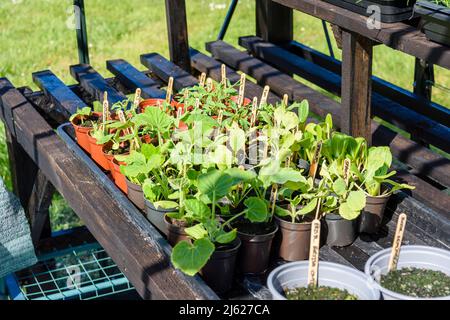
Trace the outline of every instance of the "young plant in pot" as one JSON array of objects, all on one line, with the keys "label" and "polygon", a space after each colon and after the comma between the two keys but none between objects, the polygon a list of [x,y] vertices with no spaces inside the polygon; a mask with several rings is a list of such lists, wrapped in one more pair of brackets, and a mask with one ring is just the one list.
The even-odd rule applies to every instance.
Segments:
[{"label": "young plant in pot", "polygon": [[[173,265],[187,274],[192,276],[199,272],[210,286],[218,293],[225,293],[232,287],[236,258],[241,243],[237,235],[237,230],[228,228],[229,224],[220,219],[217,215],[218,200],[227,195],[231,188],[238,183],[233,177],[221,170],[213,169],[199,176],[196,185],[198,189],[198,199],[188,199],[184,202],[185,216],[195,221],[193,225],[184,229],[192,241],[182,240],[174,247],[171,257]],[[177,215],[172,213],[167,215],[180,219],[181,213]]]},{"label": "young plant in pot", "polygon": [[[366,205],[366,196],[364,192],[358,189],[356,183],[350,178],[349,171],[349,166],[347,170],[343,164],[341,167],[336,159],[328,167],[325,161],[321,168],[320,174],[323,178],[322,181],[330,193],[326,200],[322,206],[322,212],[324,215],[324,228],[323,235],[328,245],[342,247],[352,244],[357,235],[358,230],[358,218]],[[347,160],[345,163],[349,163]]]},{"label": "young plant in pot", "polygon": [[78,109],[76,113],[71,116],[69,120],[74,128],[76,137],[78,143],[86,152],[90,154],[90,145],[88,137],[88,133],[93,129],[93,124],[96,123],[100,119],[101,115],[100,113],[93,112],[90,107],[83,107],[85,108]]},{"label": "young plant in pot", "polygon": [[360,164],[352,163],[351,168],[351,174],[357,182],[357,186],[366,193],[367,199],[367,204],[362,214],[359,229],[360,232],[373,233],[377,232],[383,219],[386,205],[390,197],[395,191],[403,189],[415,189],[407,184],[401,184],[389,179],[396,174],[396,171],[389,171],[392,164],[392,155],[389,147],[370,147],[366,155]]},{"label": "young plant in pot", "polygon": [[105,121],[100,124],[94,123],[92,130],[88,134],[88,138],[90,145],[91,156],[94,161],[104,170],[109,171],[111,167],[109,161],[105,156],[103,149],[105,145],[112,141],[114,134],[109,131],[108,125],[114,122],[110,120],[111,121]]}]

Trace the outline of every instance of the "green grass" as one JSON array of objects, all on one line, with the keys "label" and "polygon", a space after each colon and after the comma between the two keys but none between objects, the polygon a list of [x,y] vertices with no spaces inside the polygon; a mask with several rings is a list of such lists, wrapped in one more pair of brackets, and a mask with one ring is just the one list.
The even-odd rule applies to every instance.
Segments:
[{"label": "green grass", "polygon": [[[75,31],[68,28],[66,24],[69,18],[71,0],[0,0],[0,71],[0,77],[8,77],[15,86],[29,86],[33,89],[38,89],[32,82],[31,73],[39,70],[50,69],[67,84],[75,83],[69,73],[69,66],[78,62]],[[168,49],[164,2],[160,0],[88,0],[86,4],[89,44],[92,66],[106,77],[112,75],[106,70],[105,61],[109,59],[124,58],[136,66],[140,66],[139,57],[141,53],[158,52],[168,57]],[[204,52],[204,43],[216,39],[230,0],[188,0],[187,4],[190,45]],[[383,46],[376,46],[374,55],[374,74],[407,89],[412,90],[414,67],[414,58]],[[295,39],[323,52],[328,52],[320,21],[306,15],[295,12]],[[234,16],[225,40],[236,46],[239,36],[255,34],[254,0],[241,0]],[[0,126],[0,174],[11,187],[7,156],[4,140],[4,128]],[[60,198],[53,207],[52,215],[63,225],[69,211]],[[441,86],[450,88],[450,71],[436,67],[435,81]],[[434,101],[450,107],[450,96],[446,89],[434,88]],[[340,59],[340,53],[333,40],[334,50]]]}]

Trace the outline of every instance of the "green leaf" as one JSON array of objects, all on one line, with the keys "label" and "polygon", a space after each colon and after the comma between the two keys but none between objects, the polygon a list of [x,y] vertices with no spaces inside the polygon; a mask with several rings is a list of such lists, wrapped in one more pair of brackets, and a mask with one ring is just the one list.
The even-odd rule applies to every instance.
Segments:
[{"label": "green leaf", "polygon": [[193,276],[203,268],[209,260],[215,249],[214,244],[207,238],[203,238],[195,241],[192,245],[186,241],[182,241],[177,244],[173,249],[171,256],[171,260],[173,265],[189,276]]},{"label": "green leaf", "polygon": [[220,244],[226,244],[230,243],[235,240],[235,239],[237,235],[237,229],[233,229],[232,231],[226,232],[222,230],[221,230],[220,234],[216,236],[215,241]]},{"label": "green leaf", "polygon": [[333,183],[333,190],[338,196],[342,196],[346,191],[347,190],[347,186],[345,180],[339,177]]},{"label": "green leaf", "polygon": [[308,117],[309,113],[309,104],[307,100],[303,100],[300,104],[298,108],[298,115],[300,123],[305,123]]},{"label": "green leaf", "polygon": [[253,223],[259,222],[263,222],[267,220],[269,213],[267,205],[267,203],[263,200],[259,198],[255,197],[248,197],[244,202],[244,203],[247,208],[245,215],[245,217]]},{"label": "green leaf", "polygon": [[224,172],[233,178],[234,182],[232,183],[237,184],[241,182],[247,182],[252,180],[256,178],[256,176],[257,176],[255,172],[249,170],[245,170],[233,167],[233,168],[226,169]]},{"label": "green leaf", "polygon": [[361,190],[357,190],[359,191],[351,191],[347,199],[347,203],[350,208],[354,211],[359,211],[363,209],[366,205],[366,197],[365,193]]},{"label": "green leaf", "polygon": [[159,208],[168,210],[169,209],[173,209],[177,208],[179,204],[177,202],[171,201],[158,201],[154,203],[153,204],[157,210]]},{"label": "green leaf", "polygon": [[208,197],[210,201],[214,201],[213,197],[215,196],[216,201],[221,198],[227,195],[232,187],[235,185],[234,179],[229,175],[221,171],[215,169],[199,176],[198,181],[198,188],[200,192]]},{"label": "green leaf", "polygon": [[238,151],[239,151],[244,148],[246,140],[245,132],[236,125],[238,124],[234,124],[232,128],[229,131],[229,145],[235,155]]},{"label": "green leaf", "polygon": [[341,217],[347,220],[353,220],[357,218],[359,216],[360,212],[361,211],[352,210],[352,208],[346,203],[342,203],[339,208],[339,213]]},{"label": "green leaf", "polygon": [[290,215],[292,213],[289,210],[282,208],[278,206],[276,206],[275,209],[275,214],[280,217],[285,217]]},{"label": "green leaf", "polygon": [[189,199],[185,200],[184,204],[186,211],[201,222],[205,219],[206,219],[211,215],[211,211],[209,207],[201,201],[196,199]]},{"label": "green leaf", "polygon": [[201,223],[199,224],[192,226],[194,227],[185,228],[185,231],[187,235],[194,239],[199,239],[204,238],[208,236],[208,233]]},{"label": "green leaf", "polygon": [[312,212],[317,208],[318,200],[317,198],[314,198],[306,205],[298,211],[297,212],[298,215],[304,215],[308,214]]}]

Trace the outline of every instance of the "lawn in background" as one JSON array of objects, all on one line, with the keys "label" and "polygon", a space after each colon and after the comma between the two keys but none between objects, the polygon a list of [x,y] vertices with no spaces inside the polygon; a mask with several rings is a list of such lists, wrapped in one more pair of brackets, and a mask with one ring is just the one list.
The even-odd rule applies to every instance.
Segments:
[{"label": "lawn in background", "polygon": [[[29,86],[33,89],[37,89],[31,78],[31,73],[39,70],[50,69],[67,84],[75,83],[69,73],[69,66],[78,62],[75,31],[67,26],[74,25],[71,16],[71,0],[0,0],[0,67],[0,77],[7,77],[15,86]],[[106,69],[105,60],[123,58],[136,66],[140,66],[139,57],[142,53],[158,52],[168,57],[168,50],[164,0],[88,0],[86,5],[89,45],[92,66],[106,77],[112,76]],[[230,0],[187,0],[187,8],[190,45],[204,52],[204,43],[216,38],[227,10]],[[407,89],[412,90],[414,67],[414,58],[383,46],[376,46],[374,50],[374,74]],[[323,52],[328,52],[320,20],[295,12],[295,39]],[[255,34],[254,0],[240,0],[225,40],[236,46],[239,36]],[[60,197],[56,197],[52,207],[52,215],[57,221],[57,227],[65,226],[70,220],[70,225],[78,223]],[[4,128],[0,124],[0,174],[10,187],[10,177],[4,135]],[[450,88],[450,71],[436,67],[435,81],[442,86]],[[447,90],[435,88],[434,101],[450,107],[450,96]],[[339,59],[340,53],[333,40],[334,51]]]}]

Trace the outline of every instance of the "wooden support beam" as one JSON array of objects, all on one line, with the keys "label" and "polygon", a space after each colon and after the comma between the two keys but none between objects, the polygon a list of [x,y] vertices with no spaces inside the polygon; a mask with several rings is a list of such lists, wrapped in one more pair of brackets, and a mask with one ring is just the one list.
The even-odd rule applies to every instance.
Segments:
[{"label": "wooden support beam", "polygon": [[[450,109],[431,101],[424,96],[411,92],[382,79],[372,75],[372,86],[373,92],[380,94],[389,99],[399,104],[417,112],[439,123],[448,127],[450,126]],[[296,55],[323,68],[336,74],[341,75],[341,63],[340,61],[296,41],[289,42],[281,47]],[[244,37],[251,41],[262,41],[262,38],[252,37]]]},{"label": "wooden support beam", "polygon": [[77,110],[86,106],[86,103],[82,100],[67,86],[55,75],[49,69],[44,71],[36,72],[32,75],[34,83],[41,89],[45,96],[49,98],[60,117],[62,123],[64,118],[67,119],[71,115],[77,112]]},{"label": "wooden support beam", "polygon": [[128,98],[123,94],[110,86],[104,78],[95,70],[89,65],[83,64],[78,65],[74,65],[70,67],[70,71],[72,76],[77,80],[84,89],[98,101],[103,101],[104,94],[105,90],[108,94],[108,98],[110,105],[112,105],[118,102],[122,102]]},{"label": "wooden support beam", "polygon": [[372,65],[373,45],[371,40],[360,35],[343,30],[343,43],[342,54],[343,58],[342,69],[342,89],[341,93],[342,99],[341,122],[341,127],[342,131],[355,137],[364,137],[370,145],[372,139],[370,122],[371,120],[371,87]]},{"label": "wooden support beam", "polygon": [[53,195],[55,193],[55,189],[48,179],[45,176],[41,170],[39,170],[35,181],[27,210],[30,218],[31,228],[31,235],[34,245],[37,246],[40,240],[51,236],[51,228],[49,214],[49,208],[51,204]]},{"label": "wooden support beam", "polygon": [[265,40],[276,43],[281,43],[293,40],[293,10],[289,8],[274,2],[271,0],[256,0],[256,34]]},{"label": "wooden support beam", "polygon": [[155,75],[167,83],[170,77],[174,77],[174,88],[178,91],[186,87],[193,86],[198,83],[197,79],[189,73],[184,70],[180,67],[172,63],[162,56],[156,53],[150,53],[141,55],[141,63],[148,68],[152,70]]},{"label": "wooden support beam", "polygon": [[190,71],[189,43],[188,38],[188,33],[186,13],[186,5],[185,0],[165,0],[167,27],[169,39],[169,48],[171,61],[186,71]]},{"label": "wooden support beam", "polygon": [[[144,299],[218,299],[213,291],[198,277],[188,277],[173,268],[170,262],[170,246],[159,233],[129,201],[124,194],[114,198],[109,188],[116,188],[109,180],[110,186],[100,182],[94,172],[86,166],[86,162],[91,160],[84,154],[85,160],[78,158],[41,116],[19,91],[12,86],[4,77],[0,82],[0,91],[2,95],[1,116],[22,147],[49,180],[68,202],[70,206],[85,223],[94,236],[115,262]],[[11,116],[10,121],[4,118],[4,114]]]},{"label": "wooden support beam", "polygon": [[107,69],[116,76],[119,81],[127,88],[134,91],[139,87],[142,91],[142,97],[146,99],[153,98],[165,98],[165,92],[159,89],[159,83],[149,77],[142,72],[137,69],[126,61],[122,59],[112,60],[107,61]]}]

